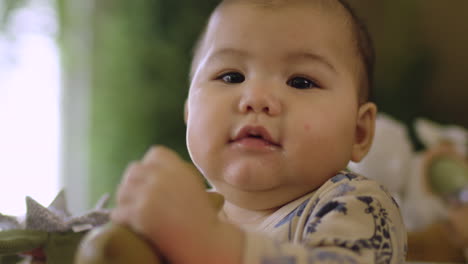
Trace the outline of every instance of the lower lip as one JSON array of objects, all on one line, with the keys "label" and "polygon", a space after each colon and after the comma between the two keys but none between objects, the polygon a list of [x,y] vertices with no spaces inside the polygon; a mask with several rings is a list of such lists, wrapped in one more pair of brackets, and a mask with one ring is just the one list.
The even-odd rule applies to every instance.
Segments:
[{"label": "lower lip", "polygon": [[279,147],[278,146],[271,143],[262,139],[254,138],[245,138],[231,142],[237,147],[247,150],[256,151],[270,151],[275,149]]}]

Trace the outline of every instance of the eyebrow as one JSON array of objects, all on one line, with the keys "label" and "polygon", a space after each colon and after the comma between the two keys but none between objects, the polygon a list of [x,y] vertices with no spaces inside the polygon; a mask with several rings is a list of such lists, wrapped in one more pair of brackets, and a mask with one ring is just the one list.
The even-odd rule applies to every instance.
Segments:
[{"label": "eyebrow", "polygon": [[[306,51],[294,51],[296,52],[288,53],[283,60],[287,61],[308,60],[316,61],[324,65],[331,70],[337,74],[336,68],[332,65],[327,58],[321,55],[313,53]],[[208,57],[208,60],[212,60],[214,58],[221,56],[238,56],[246,58],[246,57],[250,57],[250,53],[248,51],[232,48],[224,48],[216,51]]]},{"label": "eyebrow", "polygon": [[214,58],[222,56],[235,56],[246,57],[250,57],[250,56],[249,52],[242,50],[231,48],[222,48],[209,55],[208,58],[210,61],[213,57]]},{"label": "eyebrow", "polygon": [[304,51],[306,52],[296,52],[288,54],[285,58],[286,61],[308,60],[318,61],[320,63],[324,65],[331,70],[336,73],[338,73],[336,69],[330,61],[325,57],[321,55]]}]

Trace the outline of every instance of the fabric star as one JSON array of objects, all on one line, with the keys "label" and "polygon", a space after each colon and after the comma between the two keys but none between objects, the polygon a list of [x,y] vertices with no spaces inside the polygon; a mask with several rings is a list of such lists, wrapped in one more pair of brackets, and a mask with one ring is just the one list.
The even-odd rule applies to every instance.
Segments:
[{"label": "fabric star", "polygon": [[91,229],[94,227],[107,223],[109,220],[110,210],[105,209],[109,199],[109,195],[103,196],[98,202],[95,208],[86,214],[79,216],[72,216],[67,207],[65,193],[62,189],[51,204],[46,208],[30,197],[26,197],[26,203],[27,211],[25,221],[21,222],[15,217],[0,214],[0,230],[26,229],[27,230],[37,230],[49,232],[65,232],[70,231],[79,232]]}]

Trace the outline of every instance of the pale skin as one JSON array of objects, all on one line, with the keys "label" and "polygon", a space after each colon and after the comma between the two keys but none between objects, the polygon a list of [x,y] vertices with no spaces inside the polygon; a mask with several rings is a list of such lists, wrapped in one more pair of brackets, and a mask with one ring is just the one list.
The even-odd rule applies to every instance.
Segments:
[{"label": "pale skin", "polygon": [[[296,4],[282,8],[280,12],[244,4],[228,4],[217,11],[210,20],[205,41],[201,48],[198,65],[195,69],[186,106],[187,145],[196,169],[167,148],[159,146],[151,148],[142,160],[131,164],[126,171],[118,193],[118,206],[111,216],[114,221],[127,225],[150,240],[155,247],[173,263],[242,263],[245,232],[241,229],[266,217],[282,206],[314,190],[346,166],[350,160],[358,162],[367,154],[373,138],[376,107],[373,103],[361,103],[359,97],[359,60],[353,47],[349,30],[339,11],[325,12],[313,4]],[[221,215],[210,205],[200,173],[226,198]]]}]

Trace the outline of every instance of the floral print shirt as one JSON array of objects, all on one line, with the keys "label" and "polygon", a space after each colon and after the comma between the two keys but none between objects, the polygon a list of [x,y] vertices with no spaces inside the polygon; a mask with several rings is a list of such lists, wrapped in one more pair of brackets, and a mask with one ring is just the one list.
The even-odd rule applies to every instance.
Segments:
[{"label": "floral print shirt", "polygon": [[341,172],[330,179],[318,189],[284,206],[256,226],[248,228],[244,263],[251,264],[299,264],[348,263],[385,264],[404,263],[407,249],[406,233],[397,203],[380,184],[374,181],[350,172]]}]

